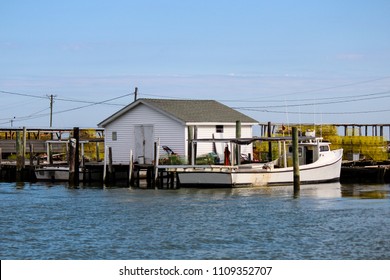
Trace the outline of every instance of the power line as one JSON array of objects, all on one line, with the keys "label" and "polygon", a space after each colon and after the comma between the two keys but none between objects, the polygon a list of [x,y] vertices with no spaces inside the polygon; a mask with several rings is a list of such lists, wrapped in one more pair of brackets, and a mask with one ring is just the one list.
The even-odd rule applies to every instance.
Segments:
[{"label": "power line", "polygon": [[[362,114],[380,113],[385,112],[390,112],[390,109],[383,109],[381,110],[374,110],[360,111],[340,112],[313,112],[291,111],[287,111],[288,114],[293,114],[312,115],[320,115],[318,114],[325,115],[343,115]],[[252,109],[254,110],[249,109],[245,109],[243,110],[254,111],[269,113],[277,113],[284,114],[287,112],[285,111],[272,110],[264,109],[258,110]]]},{"label": "power line", "polygon": [[[305,98],[303,99],[272,99],[252,100],[248,101],[242,100],[235,100],[234,102],[244,102],[259,103],[263,103],[267,102],[272,103],[284,101],[282,102],[293,102],[312,101],[316,101],[320,99],[316,98]],[[386,92],[381,92],[368,94],[352,95],[343,96],[325,97],[321,97],[321,100],[343,99],[346,99],[360,97],[365,97],[379,95],[386,95],[390,93],[390,91],[384,91]],[[233,102],[232,100],[218,100],[221,102]]]},{"label": "power line", "polygon": [[[80,100],[74,99],[57,98],[55,99],[58,101],[63,101],[68,102],[81,103],[90,104],[94,104],[97,102],[93,101]],[[122,106],[124,106],[124,104],[114,103],[107,103],[109,102],[105,103],[105,105]],[[130,93],[129,95],[131,95]]]},{"label": "power line", "polygon": [[355,82],[351,83],[334,86],[326,87],[317,89],[298,91],[286,94],[276,95],[274,96],[296,95],[294,94],[297,94],[308,93],[321,91],[325,91],[325,90],[341,88],[346,87],[358,85],[362,84],[369,83],[376,81],[388,79],[390,78],[390,76],[386,76],[384,77],[376,78],[368,80]]},{"label": "power line", "polygon": [[[27,116],[22,117],[18,117],[8,118],[8,120],[12,119],[12,122],[17,122],[43,117],[51,116],[55,114],[59,114],[73,111],[97,105],[112,105],[114,104],[107,103],[111,101],[112,101],[129,96],[135,94],[133,93],[129,93],[120,96],[101,101],[97,102],[88,102],[86,101],[82,103],[89,103],[86,105],[77,107],[60,111],[54,112],[56,111],[52,111],[53,109],[52,103],[55,96],[51,95],[49,96],[50,100],[50,107],[51,111],[50,113],[35,115],[32,114]],[[33,97],[33,95],[16,93],[13,92],[12,94],[23,96],[26,96]],[[46,100],[47,96],[45,97],[39,97]],[[9,121],[1,123],[0,124],[5,124],[9,122]],[[8,92],[0,91],[0,92],[5,93],[10,93]],[[52,120],[50,122],[52,125]],[[120,104],[115,104],[115,105],[119,105]],[[77,102],[79,101],[75,101],[73,102]],[[56,100],[58,100],[57,97]],[[120,105],[123,106],[125,105]]]},{"label": "power line", "polygon": [[44,96],[40,96],[36,95],[28,94],[13,92],[6,91],[0,90],[0,93],[8,94],[10,95],[14,95],[26,97],[38,98],[42,99],[46,99],[46,97]]},{"label": "power line", "polygon": [[[6,91],[0,90],[0,93],[6,94],[19,96],[26,97],[30,97],[34,98],[45,99],[49,96],[46,95],[46,96],[27,94],[23,93]],[[56,100],[61,101],[72,102],[79,103],[94,104],[97,102],[93,101],[89,101],[74,99],[60,98],[56,96]],[[123,106],[123,104],[113,103],[108,103],[105,105],[112,105],[119,106]],[[133,93],[128,94],[131,95],[135,93]]]},{"label": "power line", "polygon": [[128,96],[132,95],[132,92],[131,94],[127,94],[117,97],[113,98],[98,102],[95,102],[91,104],[86,105],[73,108],[64,110],[62,111],[54,112],[54,114],[58,114],[72,111],[82,109],[87,107],[91,107],[92,106],[106,104],[104,103],[108,102],[122,98]]},{"label": "power line", "polygon": [[[389,98],[390,96],[390,91],[379,93],[374,94],[358,95],[361,96],[367,96],[363,98],[348,99],[346,100],[337,100],[325,102],[322,101],[326,99],[321,99],[321,102],[297,104],[291,104],[286,106],[285,104],[281,105],[274,105],[260,106],[238,107],[231,107],[234,109],[251,109],[270,108],[291,107],[311,106],[318,105],[327,105],[332,104],[347,103],[361,101],[365,100],[369,100],[385,98]],[[375,95],[379,95],[377,94],[381,94],[381,96],[372,96]],[[331,100],[336,98],[328,98],[328,100],[330,99]],[[352,96],[350,96],[346,98],[350,98]]]},{"label": "power line", "polygon": [[48,107],[44,109],[28,115],[26,116],[17,117],[15,116],[11,118],[4,118],[0,120],[7,120],[7,121],[0,123],[1,124],[5,124],[11,122],[9,121],[15,122],[33,119],[38,118],[45,117],[49,115],[49,113],[41,114],[41,113],[50,109],[49,107]]}]

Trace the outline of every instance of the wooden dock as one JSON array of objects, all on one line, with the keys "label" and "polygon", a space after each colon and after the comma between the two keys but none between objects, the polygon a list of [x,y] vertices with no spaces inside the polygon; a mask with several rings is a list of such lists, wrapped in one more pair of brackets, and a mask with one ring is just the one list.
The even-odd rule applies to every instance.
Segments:
[{"label": "wooden dock", "polygon": [[343,163],[341,170],[341,174],[340,181],[342,183],[390,183],[390,161],[381,162],[367,161],[349,161]]},{"label": "wooden dock", "polygon": [[[68,129],[24,129],[0,129],[1,136],[0,143],[0,181],[19,182],[36,182],[34,170],[39,167],[50,166],[55,162],[54,154],[64,154],[64,143],[67,144],[71,137],[77,136],[77,147],[73,152],[75,157],[82,161],[74,160],[73,166],[70,162],[71,156],[66,144],[66,163],[75,174],[82,172],[82,185],[130,186],[144,188],[180,188],[177,178],[177,172],[182,168],[192,168],[192,165],[170,166],[159,166],[140,164],[115,165],[109,159],[106,163],[99,154],[99,142],[104,146],[103,129],[96,129],[97,138],[87,139],[80,137],[78,128]],[[343,163],[340,181],[344,183],[390,183],[390,162],[383,162],[351,161]],[[96,160],[85,160],[82,156],[80,151],[83,141],[96,144]],[[348,126],[363,128],[366,133],[371,130],[374,135],[383,135],[384,128],[390,127],[384,124],[378,125],[367,125],[356,125],[338,124],[345,127],[345,133]],[[10,155],[14,156],[13,160],[7,159]],[[42,155],[46,156],[44,164]],[[101,153],[106,148],[100,148]],[[227,168],[223,165],[218,168]],[[267,129],[271,129],[268,123]],[[77,186],[78,182],[72,182]]]},{"label": "wooden dock", "polygon": [[[160,166],[157,170],[157,176],[155,173],[155,165],[142,165],[134,164],[131,175],[129,165],[113,165],[111,172],[104,177],[104,166],[103,162],[88,162],[82,169],[82,180],[78,183],[85,186],[92,185],[103,186],[115,186],[124,187],[147,188],[170,189],[180,188],[177,177],[177,172],[186,169],[191,169],[191,166]],[[340,183],[390,183],[390,163],[385,163],[379,164],[371,163],[352,165],[348,162],[342,165]],[[36,182],[35,169],[36,165],[32,166],[28,163],[18,172],[16,162],[2,162],[0,165],[0,181],[9,182]],[[51,165],[45,164],[38,167]]]}]

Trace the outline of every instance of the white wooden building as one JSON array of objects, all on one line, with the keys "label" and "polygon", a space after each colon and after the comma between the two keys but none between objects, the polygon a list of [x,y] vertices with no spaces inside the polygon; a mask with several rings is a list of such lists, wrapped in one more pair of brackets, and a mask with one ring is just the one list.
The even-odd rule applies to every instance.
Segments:
[{"label": "white wooden building", "polygon": [[[234,138],[236,133],[236,121],[241,121],[241,137],[252,137],[252,128],[259,122],[231,108],[213,100],[183,100],[161,99],[138,99],[101,122],[97,126],[105,128],[105,145],[112,148],[113,164],[129,164],[130,149],[133,151],[134,160],[151,164],[154,157],[154,143],[158,138],[161,146],[168,146],[173,152],[181,157],[188,158],[188,127],[196,127],[196,135],[197,139],[206,138]],[[212,143],[199,143],[197,147],[197,156],[214,151]],[[223,159],[223,143],[218,143],[214,148]],[[252,145],[242,147],[241,153],[252,154]],[[164,150],[160,149],[160,156],[168,155]]]}]

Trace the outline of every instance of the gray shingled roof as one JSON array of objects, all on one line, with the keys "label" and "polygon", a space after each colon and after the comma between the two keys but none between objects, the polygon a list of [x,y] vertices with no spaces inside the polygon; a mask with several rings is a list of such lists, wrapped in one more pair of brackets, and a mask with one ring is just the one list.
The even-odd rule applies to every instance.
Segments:
[{"label": "gray shingled roof", "polygon": [[245,123],[257,123],[258,121],[216,101],[212,100],[187,100],[165,99],[141,99],[146,103],[167,113],[185,122],[234,122],[238,120]]},{"label": "gray shingled roof", "polygon": [[142,103],[153,108],[184,122],[207,122],[230,123],[235,122],[239,120],[243,123],[258,123],[258,121],[214,100],[188,100],[166,99],[146,99],[142,98],[135,101],[112,115],[97,125],[100,126],[105,126],[136,106]]}]

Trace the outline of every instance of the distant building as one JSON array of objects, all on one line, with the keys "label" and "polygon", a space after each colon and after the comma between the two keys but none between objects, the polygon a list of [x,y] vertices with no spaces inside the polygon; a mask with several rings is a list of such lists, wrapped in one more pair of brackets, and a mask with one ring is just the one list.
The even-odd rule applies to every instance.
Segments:
[{"label": "distant building", "polygon": [[[252,137],[252,129],[258,122],[254,119],[216,101],[210,100],[183,100],[161,99],[138,99],[101,122],[97,126],[105,128],[105,144],[112,148],[113,164],[129,164],[130,148],[133,152],[135,162],[138,158],[146,163],[152,163],[154,156],[154,143],[159,138],[161,146],[167,146],[176,154],[183,157],[188,157],[188,128],[196,126],[196,138],[234,138],[236,131],[236,121],[241,121],[241,137]],[[213,143],[199,143],[197,147],[197,156],[213,151]],[[242,147],[242,154],[252,154],[252,145]],[[215,148],[219,154],[223,153],[223,144],[219,143]],[[161,156],[166,152],[160,149]]]}]

